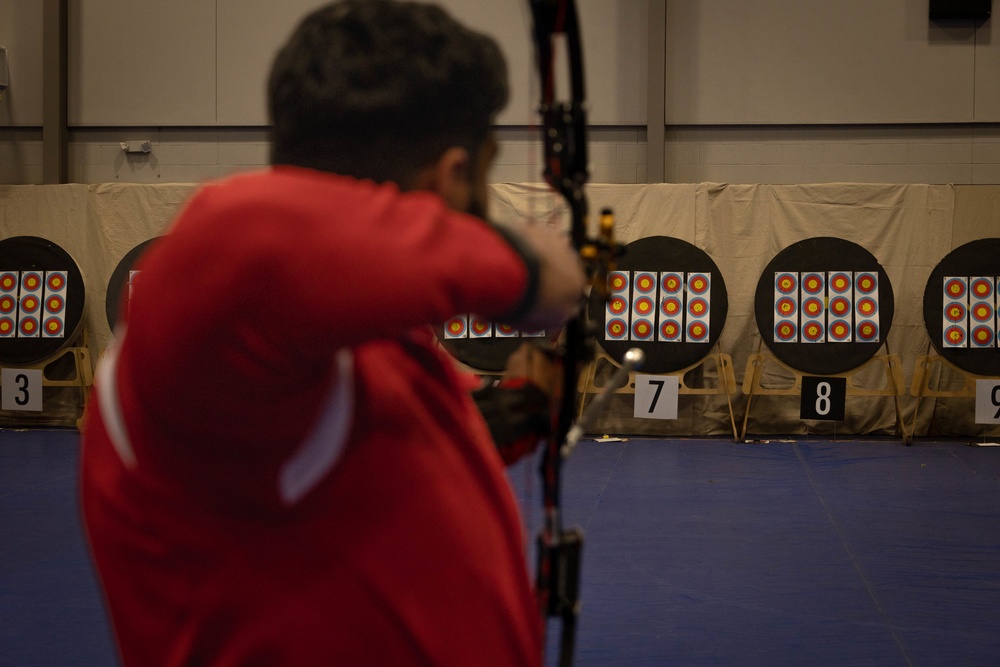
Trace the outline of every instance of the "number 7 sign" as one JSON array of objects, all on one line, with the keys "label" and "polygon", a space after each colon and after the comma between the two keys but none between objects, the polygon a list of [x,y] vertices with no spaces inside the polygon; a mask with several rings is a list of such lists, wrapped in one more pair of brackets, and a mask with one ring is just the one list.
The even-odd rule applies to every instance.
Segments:
[{"label": "number 7 sign", "polygon": [[975,423],[988,424],[995,424],[1000,423],[1000,380],[992,379],[976,380],[976,414]]},{"label": "number 7 sign", "polygon": [[635,379],[635,391],[634,418],[640,418],[670,420],[677,418],[677,413],[679,386],[677,376],[648,375],[636,374]]}]

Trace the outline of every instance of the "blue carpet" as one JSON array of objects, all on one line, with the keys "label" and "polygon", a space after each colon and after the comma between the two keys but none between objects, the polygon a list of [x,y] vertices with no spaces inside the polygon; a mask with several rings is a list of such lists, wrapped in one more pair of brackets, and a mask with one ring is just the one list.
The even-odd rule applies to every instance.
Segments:
[{"label": "blue carpet", "polygon": [[[580,666],[853,666],[972,667],[1000,664],[1000,451],[957,443],[918,442],[910,448],[891,440],[870,442],[815,440],[747,445],[718,440],[633,440],[617,443],[582,442],[564,468],[565,523],[586,529],[576,664]],[[80,528],[77,492],[78,435],[73,431],[0,431],[0,667],[114,666],[115,660],[109,631]],[[541,520],[535,460],[513,466],[509,474],[530,526]]]}]

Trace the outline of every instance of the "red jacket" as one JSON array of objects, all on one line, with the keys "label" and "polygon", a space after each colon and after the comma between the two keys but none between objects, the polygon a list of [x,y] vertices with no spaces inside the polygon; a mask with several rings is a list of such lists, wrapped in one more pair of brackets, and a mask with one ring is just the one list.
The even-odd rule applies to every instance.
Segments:
[{"label": "red jacket", "polygon": [[296,168],[280,167],[203,187],[190,201],[169,233],[142,258],[124,326],[102,360],[84,434],[81,489],[87,530],[125,665],[535,665],[541,661],[541,621],[528,578],[517,509],[487,430],[447,356],[438,349],[429,327],[460,311],[500,318],[521,304],[528,281],[524,261],[495,231],[477,219],[450,211],[438,197]]}]

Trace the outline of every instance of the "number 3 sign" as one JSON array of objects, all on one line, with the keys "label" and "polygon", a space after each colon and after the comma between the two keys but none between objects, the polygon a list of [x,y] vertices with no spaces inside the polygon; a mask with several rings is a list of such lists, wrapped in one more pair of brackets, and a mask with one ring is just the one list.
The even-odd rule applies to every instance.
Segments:
[{"label": "number 3 sign", "polygon": [[42,411],[42,399],[43,373],[41,369],[26,369],[4,368],[0,373],[0,410]]}]

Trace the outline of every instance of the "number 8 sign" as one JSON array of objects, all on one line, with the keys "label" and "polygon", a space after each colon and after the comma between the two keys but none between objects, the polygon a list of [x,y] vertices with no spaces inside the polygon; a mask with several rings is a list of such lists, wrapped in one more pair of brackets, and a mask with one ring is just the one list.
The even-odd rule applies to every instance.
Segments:
[{"label": "number 8 sign", "polygon": [[845,416],[846,378],[838,377],[803,376],[801,386],[800,419],[831,421],[843,421]]}]

